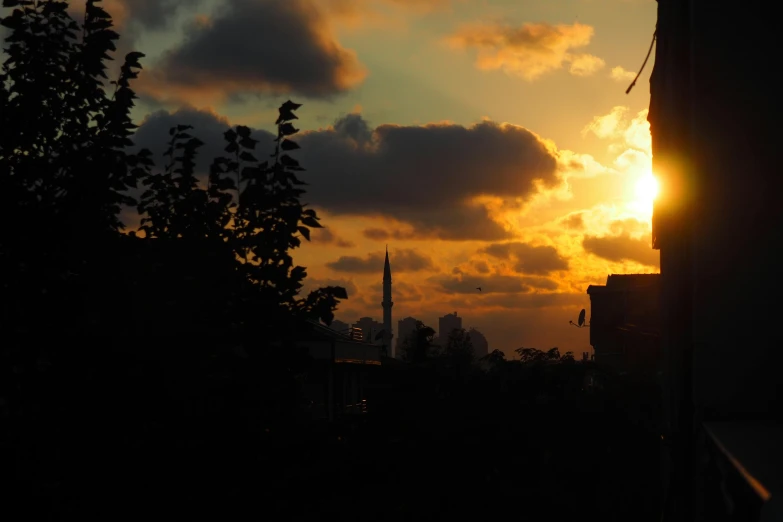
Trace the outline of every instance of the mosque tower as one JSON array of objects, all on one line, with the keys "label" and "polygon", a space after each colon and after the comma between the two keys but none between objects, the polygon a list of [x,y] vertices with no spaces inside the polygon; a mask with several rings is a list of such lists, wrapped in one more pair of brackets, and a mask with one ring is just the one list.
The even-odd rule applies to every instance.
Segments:
[{"label": "mosque tower", "polygon": [[391,294],[391,288],[392,282],[390,265],[387,245],[384,268],[383,283],[383,300],[382,304],[383,310],[383,323],[384,335],[383,344],[386,348],[388,357],[395,357],[395,351],[392,342],[392,308],[393,304]]}]

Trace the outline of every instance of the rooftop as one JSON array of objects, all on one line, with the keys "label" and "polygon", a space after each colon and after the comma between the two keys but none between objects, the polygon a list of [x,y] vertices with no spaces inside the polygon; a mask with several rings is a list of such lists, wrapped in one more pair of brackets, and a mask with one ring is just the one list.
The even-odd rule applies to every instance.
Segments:
[{"label": "rooftop", "polygon": [[652,274],[611,274],[607,277],[607,281],[606,285],[590,285],[587,290],[588,295],[595,292],[618,291],[645,288],[660,284],[660,273]]}]

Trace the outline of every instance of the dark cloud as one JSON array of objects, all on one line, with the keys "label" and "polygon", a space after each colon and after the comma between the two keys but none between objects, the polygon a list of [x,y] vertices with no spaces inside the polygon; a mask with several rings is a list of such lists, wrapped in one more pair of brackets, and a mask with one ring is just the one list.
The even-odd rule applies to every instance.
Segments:
[{"label": "dark cloud", "polygon": [[168,28],[177,14],[198,4],[199,0],[108,0],[103,7],[111,14],[117,25],[125,25],[133,32],[138,29],[158,30]]},{"label": "dark cloud", "polygon": [[313,243],[328,244],[336,246],[340,248],[351,248],[355,246],[355,243],[341,238],[334,233],[329,227],[312,229],[311,234],[311,240]]},{"label": "dark cloud", "polygon": [[490,272],[490,270],[489,266],[487,262],[482,260],[479,260],[472,263],[473,267],[478,273],[482,274],[486,274]]},{"label": "dark cloud", "polygon": [[[165,110],[158,110],[145,116],[132,138],[137,148],[146,148],[152,151],[157,165],[162,165],[164,152],[170,139],[169,129],[177,125],[192,125],[193,129],[187,132],[204,142],[204,146],[200,148],[196,166],[197,172],[206,173],[211,162],[214,157],[226,155],[223,148],[227,145],[222,135],[231,125],[227,119],[210,110],[185,106],[172,113]],[[260,150],[271,149],[274,138],[273,134],[263,131],[254,131],[254,137],[260,141],[258,146]]]},{"label": "dark cloud", "polygon": [[[309,184],[305,198],[307,202],[334,215],[375,216],[390,218],[404,225],[396,230],[366,229],[363,235],[374,240],[405,239],[434,237],[453,240],[475,239],[494,240],[508,238],[508,232],[492,219],[485,207],[471,203],[471,199],[481,195],[502,198],[528,198],[538,191],[538,184],[548,187],[559,183],[556,155],[536,135],[521,127],[484,121],[471,127],[449,124],[410,126],[385,125],[372,129],[360,115],[352,114],[340,119],[332,128],[302,133],[297,139],[303,148],[294,154],[307,170],[302,176]],[[214,155],[223,155],[223,134],[230,122],[212,112],[185,107],[173,113],[161,110],[147,116],[136,133],[135,142],[160,154],[165,149],[169,128],[177,124],[192,124],[195,128],[190,132],[206,143],[197,159],[197,170],[205,173]],[[273,135],[264,131],[254,131],[254,137],[259,140],[259,155],[272,150]]]},{"label": "dark cloud", "polygon": [[529,277],[497,274],[487,275],[469,275],[460,272],[454,275],[435,276],[428,279],[446,293],[453,294],[473,294],[482,295],[491,294],[524,293],[539,289],[553,290],[558,288],[557,283],[550,279],[542,277]]},{"label": "dark cloud", "polygon": [[300,295],[305,296],[311,291],[324,287],[331,286],[337,286],[345,288],[348,294],[349,299],[351,303],[357,300],[358,289],[356,285],[352,280],[348,279],[315,278],[307,277],[304,282]]},{"label": "dark cloud", "polygon": [[[328,267],[336,271],[352,273],[375,273],[382,274],[384,265],[384,260],[385,256],[384,252],[377,252],[369,254],[366,258],[362,258],[355,256],[342,256],[337,261],[326,263]],[[435,270],[434,262],[429,257],[411,249],[399,249],[390,254],[390,262],[393,272],[415,272],[420,271]]]},{"label": "dark cloud", "polygon": [[[438,237],[444,239],[476,239],[495,240],[508,237],[507,231],[492,219],[485,207],[471,202],[478,196],[527,199],[538,191],[538,183],[549,188],[559,183],[556,155],[536,135],[521,127],[485,121],[470,127],[452,124],[433,124],[422,126],[382,125],[372,130],[359,114],[351,114],[338,121],[334,128],[306,133],[300,140],[304,165],[318,169],[319,178],[333,180],[328,183],[311,182],[312,202],[334,214],[363,215],[383,215],[411,225],[419,237]],[[388,237],[382,232],[372,228],[366,235],[379,239]]]},{"label": "dark cloud", "polygon": [[571,229],[580,230],[584,228],[584,222],[583,213],[576,213],[568,216],[562,219],[561,222],[565,227]]},{"label": "dark cloud", "polygon": [[500,294],[490,295],[480,301],[483,306],[516,309],[536,309],[552,307],[567,307],[579,305],[585,303],[585,294],[577,293],[555,292],[533,292],[535,293],[517,294]]},{"label": "dark cloud", "polygon": [[363,230],[362,234],[368,239],[380,241],[392,239],[405,240],[414,239],[417,235],[412,231],[402,231],[398,230],[394,231],[388,231],[384,229],[376,228],[370,228]]},{"label": "dark cloud", "polygon": [[231,0],[210,19],[200,19],[192,24],[183,43],[178,47],[165,53],[161,60],[140,76],[139,91],[160,99],[217,99],[245,94],[290,93],[316,98],[326,98],[348,90],[362,81],[366,74],[353,51],[343,48],[336,39],[324,14],[312,0],[261,1],[255,0]]},{"label": "dark cloud", "polygon": [[[421,289],[417,286],[403,281],[393,283],[393,300],[396,304],[405,302],[409,303],[422,302],[425,296]],[[370,286],[371,294],[368,298],[370,305],[382,302],[382,283],[377,283]]]},{"label": "dark cloud", "polygon": [[496,243],[484,248],[480,251],[496,258],[515,261],[514,270],[521,273],[534,274],[548,274],[556,270],[568,270],[568,261],[558,253],[557,249],[551,246],[532,246],[522,242],[509,242],[505,243]]},{"label": "dark cloud", "polygon": [[615,262],[632,261],[649,266],[659,266],[660,260],[658,251],[652,249],[651,242],[651,236],[648,234],[639,238],[632,237],[627,233],[622,233],[618,235],[599,237],[586,235],[583,240],[583,247],[586,251],[604,259]]}]

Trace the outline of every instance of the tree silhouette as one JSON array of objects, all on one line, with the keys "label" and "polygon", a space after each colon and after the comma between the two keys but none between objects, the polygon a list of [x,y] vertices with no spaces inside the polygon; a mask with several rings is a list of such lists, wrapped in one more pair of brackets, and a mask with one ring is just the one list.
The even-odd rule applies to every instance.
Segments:
[{"label": "tree silhouette", "polygon": [[459,374],[463,373],[466,370],[475,362],[475,356],[473,346],[470,338],[470,334],[463,328],[451,330],[443,354],[449,363],[453,365]]},{"label": "tree silhouette", "polygon": [[[173,265],[182,270],[179,279],[219,279],[207,287],[232,286],[227,295],[214,295],[210,307],[216,315],[227,318],[233,331],[269,329],[298,317],[331,321],[339,299],[348,298],[344,289],[337,287],[320,288],[302,299],[298,295],[307,270],[294,265],[290,254],[313,229],[321,227],[316,212],[300,202],[304,183],[296,177],[302,167],[288,154],[299,146],[289,138],[298,131],[291,124],[300,105],[288,101],[281,106],[273,162],[259,161],[252,154],[257,142],[244,125],[225,131],[227,157],[215,158],[204,188],[195,169],[194,159],[203,142],[191,134],[189,125],[172,128],[162,171],[156,171],[149,150],[128,154],[135,126],[129,117],[136,95],[129,85],[141,68],[142,53],[127,53],[117,80],[108,82],[105,63],[120,36],[112,30],[111,16],[93,0],[87,0],[83,25],[70,18],[67,2],[33,2],[4,0],[4,7],[16,8],[1,23],[12,32],[7,38],[7,56],[0,75],[0,190],[4,211],[2,249],[6,296],[3,309],[4,319],[22,331],[36,331],[48,323],[59,331],[93,333],[102,326],[86,317],[106,316],[104,304],[116,289],[154,289],[149,278],[178,277]],[[143,190],[139,203],[144,241],[156,240],[155,247],[125,241],[121,210],[137,204],[127,191],[138,186]],[[120,261],[109,269],[113,256],[151,261],[170,267],[154,274]],[[165,300],[181,310],[180,317],[187,317],[189,295],[168,295]],[[208,273],[219,265],[224,272],[231,263],[205,263],[206,258],[235,258],[231,275]],[[146,295],[147,303],[162,295]]]},{"label": "tree silhouette", "polygon": [[404,361],[414,363],[420,363],[425,362],[431,358],[434,353],[433,339],[435,334],[435,330],[426,325],[421,321],[417,321],[415,330],[410,333],[407,339],[404,340],[402,346],[402,357]]},{"label": "tree silhouette", "polygon": [[515,352],[520,356],[520,361],[524,364],[534,363],[546,360],[547,354],[535,348],[526,348],[522,347],[515,350]]}]

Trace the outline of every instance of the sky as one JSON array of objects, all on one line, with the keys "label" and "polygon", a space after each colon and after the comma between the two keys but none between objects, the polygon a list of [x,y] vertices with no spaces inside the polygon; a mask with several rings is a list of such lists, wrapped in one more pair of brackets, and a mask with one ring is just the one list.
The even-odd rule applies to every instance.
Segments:
[{"label": "sky", "polygon": [[[300,104],[297,158],[307,170],[301,177],[310,184],[304,200],[318,210],[323,226],[293,257],[308,270],[306,290],[325,285],[344,285],[350,294],[335,316],[349,324],[366,315],[381,321],[383,250],[388,244],[393,278],[394,322],[411,315],[437,328],[437,317],[456,311],[466,326],[482,330],[492,348],[511,354],[516,347],[558,348],[562,351],[590,351],[589,330],[569,326],[583,308],[589,309],[588,285],[604,284],[609,273],[659,273],[659,256],[650,246],[650,221],[655,185],[651,170],[650,134],[646,117],[652,59],[629,95],[624,93],[644,59],[656,26],[655,0],[109,0],[102,2],[122,36],[117,52],[142,51],[144,70],[133,86],[140,98],[134,112],[137,144],[162,153],[171,125],[194,124],[193,134],[208,144],[202,150],[202,167],[222,151],[222,132],[230,125],[248,125],[270,144],[278,106],[288,98]],[[129,229],[137,225],[137,218],[126,217]]]}]

